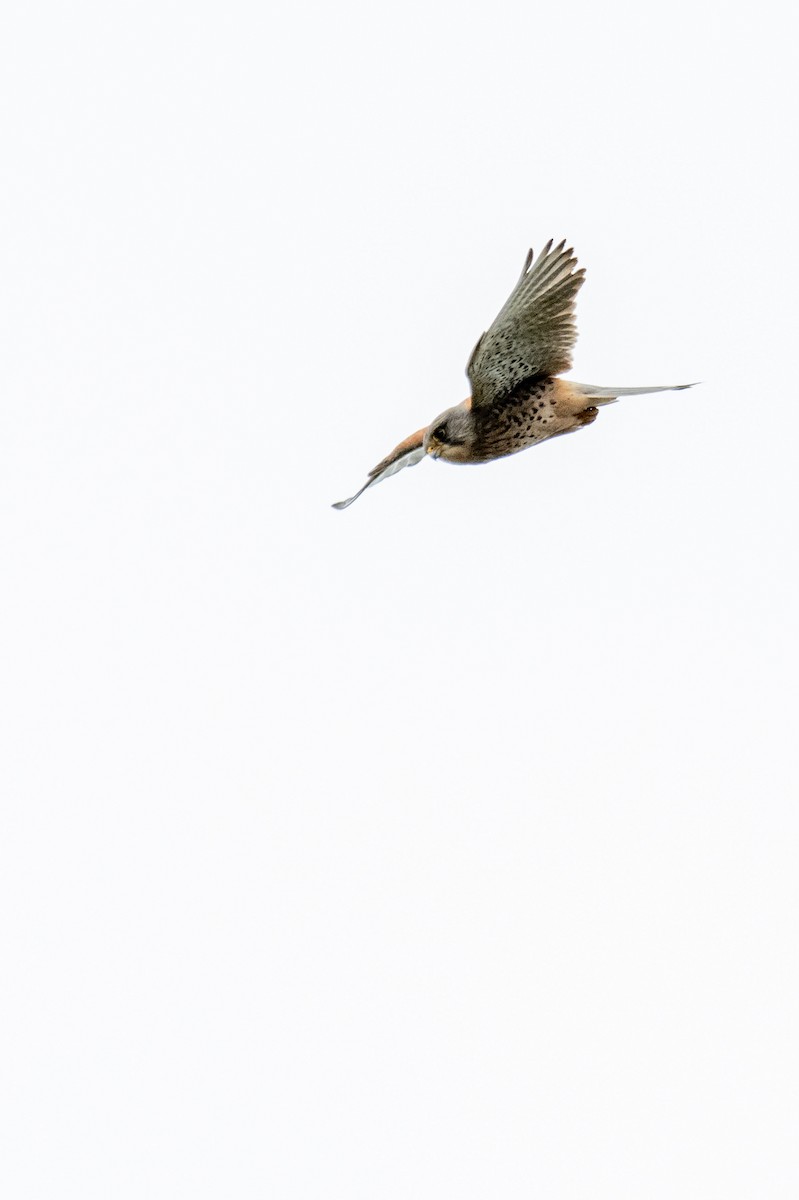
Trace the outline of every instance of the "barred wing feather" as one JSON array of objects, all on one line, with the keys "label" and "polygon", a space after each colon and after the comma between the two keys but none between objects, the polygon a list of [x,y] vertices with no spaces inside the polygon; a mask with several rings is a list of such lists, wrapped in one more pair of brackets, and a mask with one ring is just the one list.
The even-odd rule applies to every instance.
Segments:
[{"label": "barred wing feather", "polygon": [[563,242],[553,249],[551,240],[534,262],[532,249],[528,254],[518,283],[493,323],[477,342],[467,367],[475,408],[490,406],[529,378],[556,375],[571,368],[571,354],[577,335],[574,317],[574,301],[585,275],[584,269],[576,270],[577,260]]}]

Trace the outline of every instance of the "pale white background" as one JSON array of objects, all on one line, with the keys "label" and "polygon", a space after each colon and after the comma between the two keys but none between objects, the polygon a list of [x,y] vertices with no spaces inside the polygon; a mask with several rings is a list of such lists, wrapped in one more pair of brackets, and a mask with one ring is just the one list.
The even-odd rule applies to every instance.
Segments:
[{"label": "pale white background", "polygon": [[[0,1180],[4,1197],[466,1198],[795,1198],[799,1192],[796,485],[798,448],[795,19],[783,4],[553,5],[160,3],[6,4],[1,37],[0,494],[2,529],[2,1141]],[[589,273],[579,300],[575,378],[614,385],[704,381],[694,392],[626,400],[584,432],[485,468],[425,463],[370,492],[344,515],[330,510],[399,439],[466,395],[465,358],[516,278],[527,246],[567,236]]]}]

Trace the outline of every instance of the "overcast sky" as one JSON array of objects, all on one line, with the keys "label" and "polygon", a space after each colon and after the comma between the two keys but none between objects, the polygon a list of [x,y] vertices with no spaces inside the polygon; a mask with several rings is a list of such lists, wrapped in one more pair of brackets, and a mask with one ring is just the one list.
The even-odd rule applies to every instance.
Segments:
[{"label": "overcast sky", "polygon": [[[799,1194],[797,786],[797,331],[796,16],[787,4],[558,5],[159,4],[8,4],[0,40],[0,295],[0,547],[2,551],[0,836],[2,1191],[8,1197],[408,1200],[793,1199]],[[703,381],[694,391],[625,399],[584,431],[484,467],[425,462],[333,512],[398,441],[468,394],[465,360],[515,283],[526,251],[566,237],[588,273],[577,304],[576,380],[627,386]]]}]

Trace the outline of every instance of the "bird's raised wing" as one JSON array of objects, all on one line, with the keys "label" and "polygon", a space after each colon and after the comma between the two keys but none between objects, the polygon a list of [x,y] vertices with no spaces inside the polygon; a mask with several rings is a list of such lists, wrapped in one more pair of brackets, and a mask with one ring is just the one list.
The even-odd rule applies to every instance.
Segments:
[{"label": "bird's raised wing", "polygon": [[518,283],[493,323],[477,342],[467,367],[475,408],[488,406],[510,392],[526,379],[542,375],[553,376],[571,368],[571,354],[577,335],[574,319],[574,301],[585,275],[584,269],[576,270],[577,261],[563,241],[553,250],[551,239],[534,263],[532,249],[528,254]]},{"label": "bird's raised wing", "polygon": [[425,456],[423,445],[424,436],[428,427],[424,427],[404,440],[371,471],[365,484],[350,498],[333,504],[334,509],[344,509],[354,502],[365,490],[389,477],[405,467],[414,465],[422,460]]}]

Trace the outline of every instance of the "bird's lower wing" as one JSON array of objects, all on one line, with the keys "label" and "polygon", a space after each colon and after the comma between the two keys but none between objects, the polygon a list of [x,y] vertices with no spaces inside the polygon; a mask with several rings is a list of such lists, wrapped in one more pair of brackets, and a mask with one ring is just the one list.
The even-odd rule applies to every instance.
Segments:
[{"label": "bird's lower wing", "polygon": [[389,477],[405,467],[414,465],[422,460],[425,456],[423,445],[424,437],[428,427],[424,427],[404,440],[369,473],[369,477],[364,485],[351,498],[332,504],[335,509],[342,510],[346,508],[356,500],[365,490]]}]

